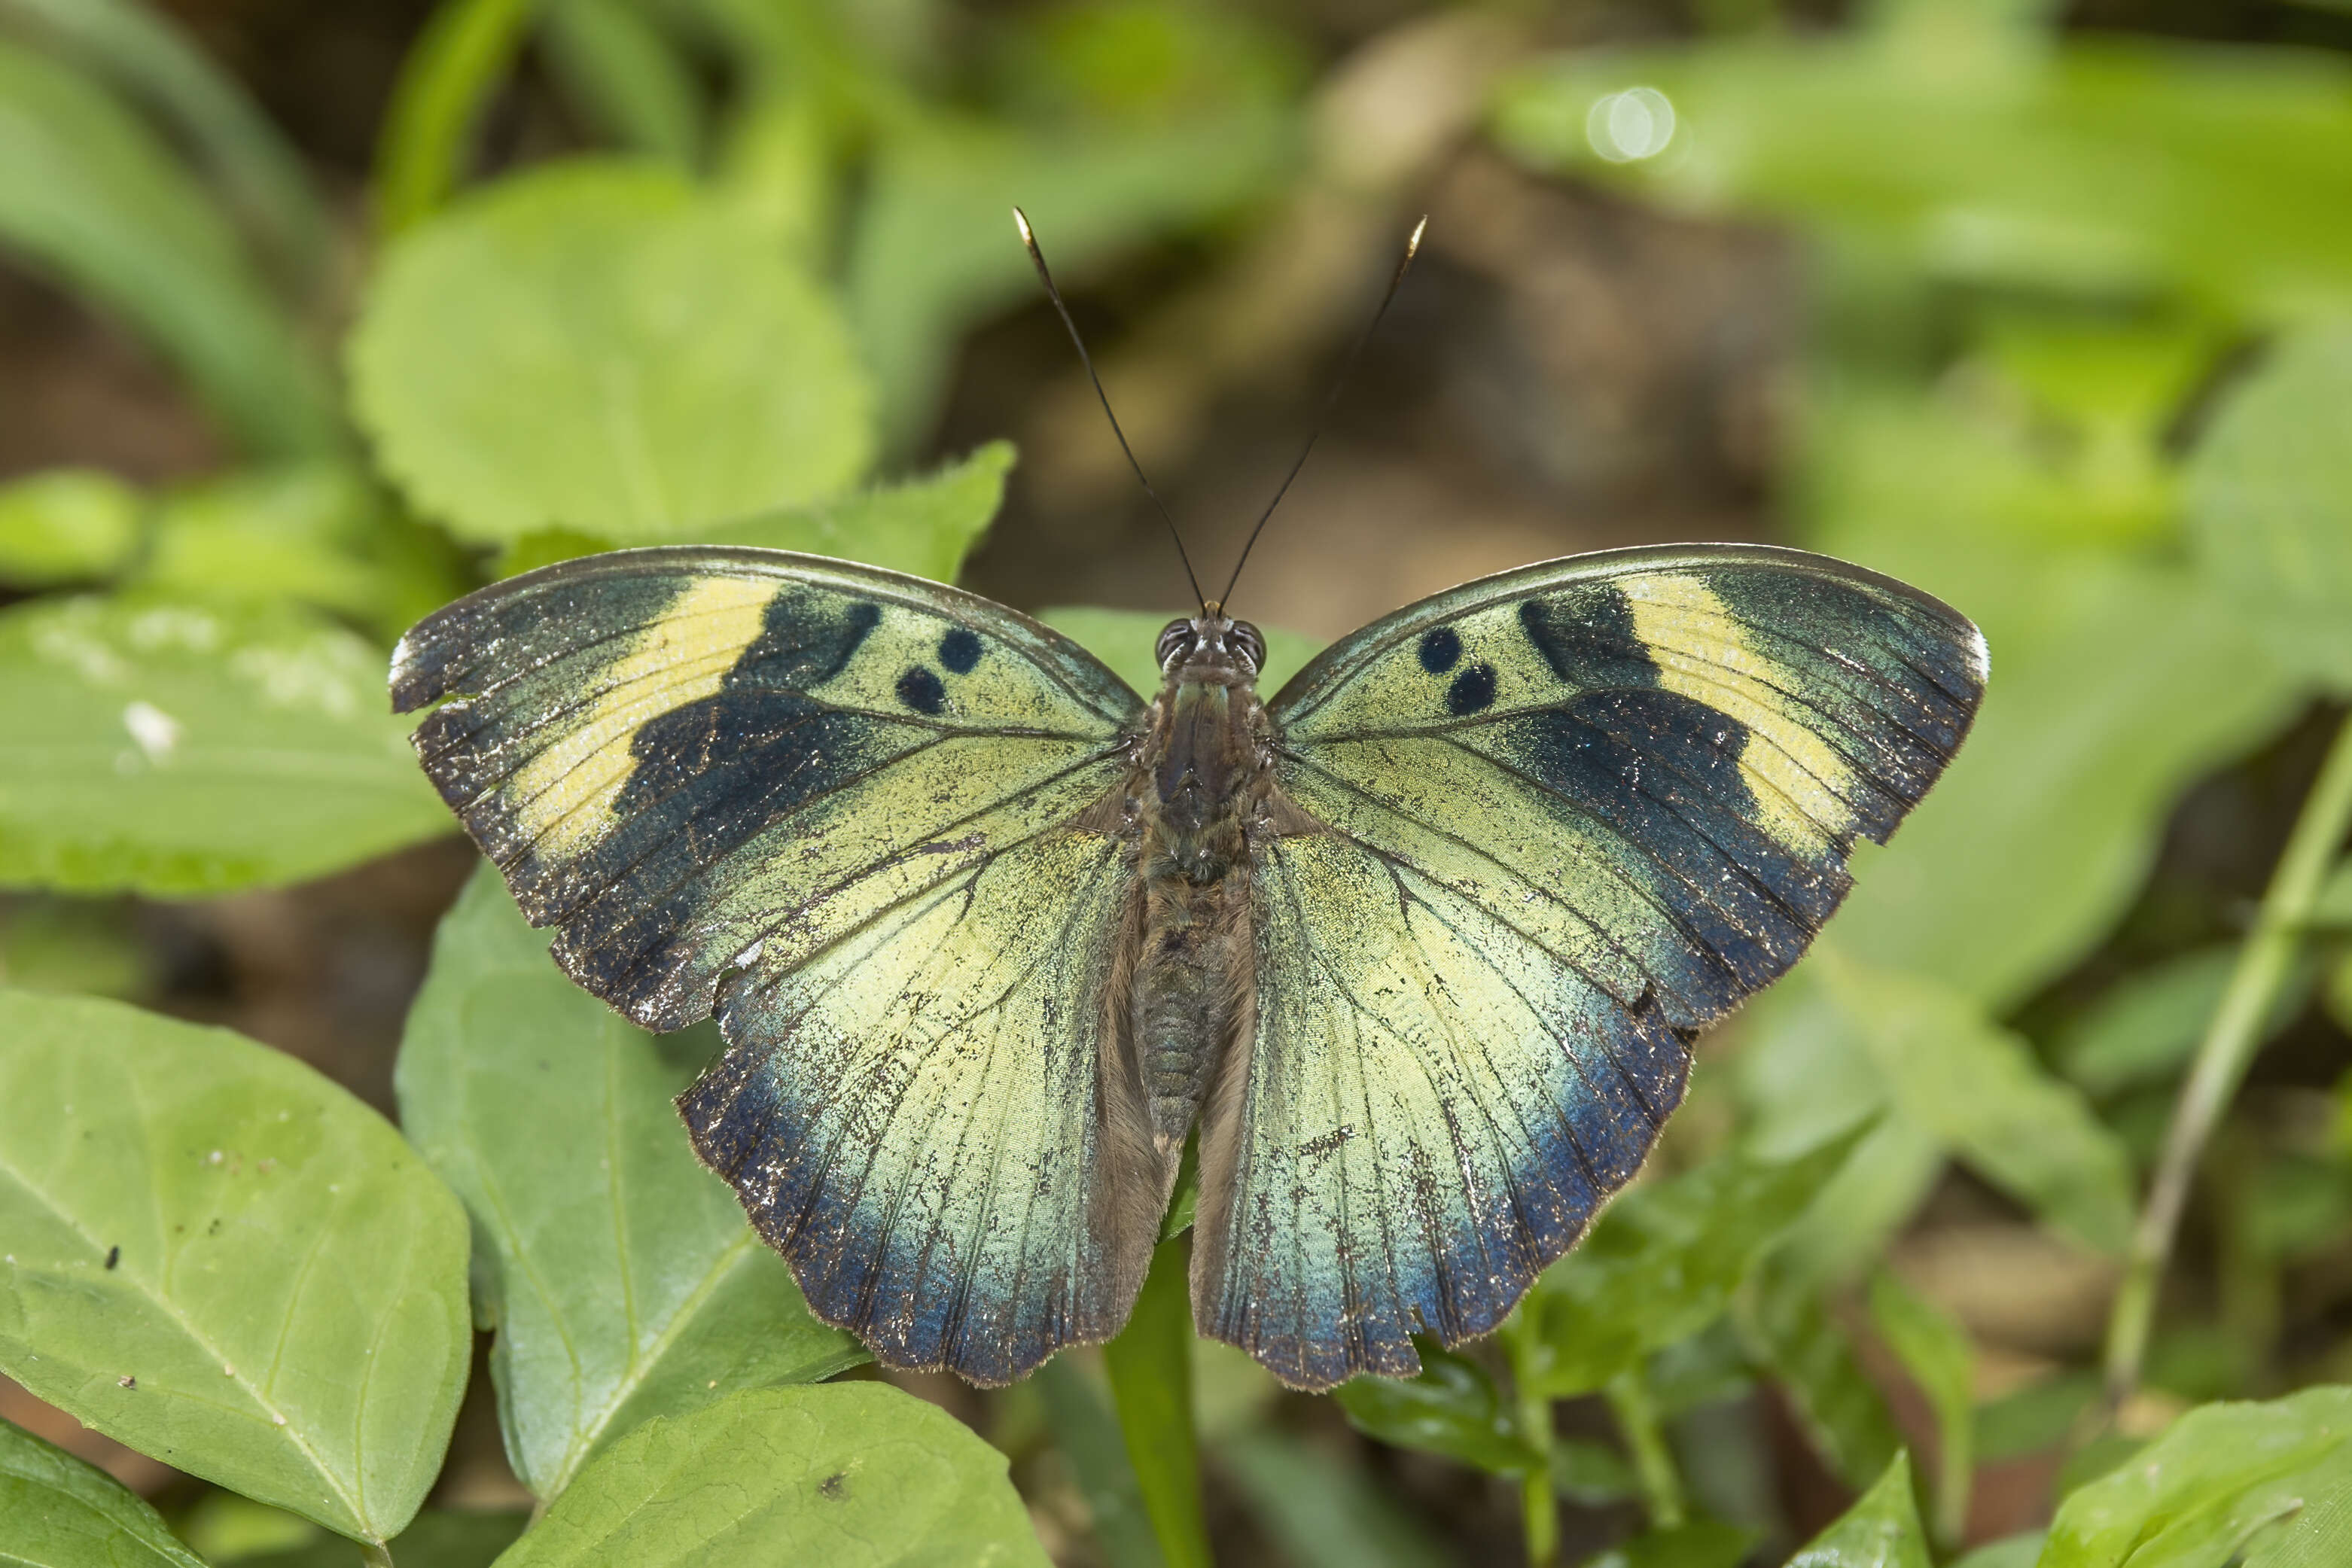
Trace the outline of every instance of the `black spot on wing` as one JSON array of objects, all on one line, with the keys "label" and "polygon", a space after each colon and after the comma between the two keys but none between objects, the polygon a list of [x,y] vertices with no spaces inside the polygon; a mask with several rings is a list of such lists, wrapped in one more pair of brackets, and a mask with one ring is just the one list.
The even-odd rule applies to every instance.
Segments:
[{"label": "black spot on wing", "polygon": [[1522,631],[1558,679],[1578,688],[1654,685],[1659,671],[1635,633],[1631,604],[1622,591],[1606,581],[1576,585],[1556,593],[1532,596],[1519,604],[1518,619]]},{"label": "black spot on wing", "polygon": [[1496,674],[1493,664],[1480,664],[1465,670],[1453,681],[1446,694],[1445,704],[1448,712],[1457,717],[1467,716],[1483,711],[1494,704],[1496,689]]},{"label": "black spot on wing", "polygon": [[1453,668],[1461,656],[1462,645],[1458,633],[1451,627],[1438,626],[1424,633],[1418,645],[1418,656],[1423,669],[1433,674],[1444,674]]},{"label": "black spot on wing", "polygon": [[1631,869],[1651,888],[1685,937],[1715,961],[1689,965],[1679,977],[1682,994],[1663,1003],[1665,1020],[1675,1028],[1701,1027],[1788,969],[1842,899],[1849,884],[1841,857],[1801,857],[1757,825],[1758,806],[1738,763],[1749,735],[1738,722],[1700,702],[1663,689],[1588,693],[1553,708],[1503,720],[1480,746],[1554,793],[1580,816],[1604,823],[1639,853]]},{"label": "black spot on wing", "polygon": [[978,635],[967,628],[954,627],[947,631],[941,638],[939,649],[940,661],[946,669],[957,674],[969,674],[976,665],[982,653],[982,643]]},{"label": "black spot on wing", "polygon": [[945,697],[944,686],[938,674],[924,666],[911,666],[901,674],[896,684],[896,693],[901,702],[909,708],[927,715],[937,716],[943,710]]}]

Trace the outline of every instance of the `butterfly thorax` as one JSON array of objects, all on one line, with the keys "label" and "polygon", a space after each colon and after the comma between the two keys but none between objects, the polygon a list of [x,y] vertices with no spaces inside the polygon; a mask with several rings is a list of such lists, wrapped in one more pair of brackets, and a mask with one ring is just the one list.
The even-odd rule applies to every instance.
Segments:
[{"label": "butterfly thorax", "polygon": [[1191,646],[1168,662],[1163,689],[1151,707],[1131,778],[1140,876],[1140,936],[1130,1009],[1135,1046],[1158,1141],[1171,1169],[1245,1007],[1252,974],[1249,828],[1271,786],[1265,760],[1270,727],[1255,690],[1255,661],[1222,634],[1234,623],[1206,616],[1194,622]]}]

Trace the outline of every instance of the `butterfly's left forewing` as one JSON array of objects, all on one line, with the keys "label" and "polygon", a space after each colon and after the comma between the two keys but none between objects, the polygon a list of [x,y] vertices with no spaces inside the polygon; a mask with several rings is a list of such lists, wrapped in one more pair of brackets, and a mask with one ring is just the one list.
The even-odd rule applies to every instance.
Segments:
[{"label": "butterfly's left forewing", "polygon": [[1193,1296],[1202,1332],[1244,1346],[1290,1384],[1318,1388],[1364,1372],[1403,1376],[1419,1368],[1412,1333],[1454,1341],[1489,1331],[1639,1166],[1682,1092],[1694,1034],[1790,966],[1843,897],[1853,839],[1884,840],[1950,759],[1970,723],[1985,678],[1982,640],[1948,607],[1873,574],[1798,551],[1730,547],[1590,555],[1476,582],[1401,611],[1327,651],[1275,699],[1276,782],[1296,811],[1256,863],[1255,1023],[1229,1054],[1203,1119]]},{"label": "butterfly's left forewing", "polygon": [[1139,699],[1076,644],[987,601],[908,577],[780,552],[666,548],[585,558],[496,585],[426,619],[401,643],[393,677],[397,706],[441,703],[415,734],[427,770],[580,983],[654,1030],[674,1029],[716,1011],[730,1050],[680,1103],[702,1155],[735,1186],[754,1223],[791,1262],[814,1311],[860,1333],[885,1361],[1007,1382],[1067,1343],[1104,1339],[1125,1319],[1153,1242],[1163,1185],[1132,1062],[1117,1043],[1122,969],[1138,908],[1126,845],[1092,823],[1122,779]]}]

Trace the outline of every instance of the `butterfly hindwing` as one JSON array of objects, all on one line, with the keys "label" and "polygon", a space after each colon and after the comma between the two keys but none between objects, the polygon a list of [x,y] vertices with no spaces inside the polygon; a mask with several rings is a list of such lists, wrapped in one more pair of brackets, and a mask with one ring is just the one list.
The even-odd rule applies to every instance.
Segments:
[{"label": "butterfly hindwing", "polygon": [[1327,651],[1275,698],[1276,782],[1308,826],[1268,844],[1256,867],[1256,1026],[1230,1053],[1204,1118],[1194,1290],[1198,1322],[1304,1387],[1418,1369],[1412,1333],[1451,1341],[1489,1331],[1638,1166],[1683,1092],[1692,1037],[1793,963],[1844,895],[1853,840],[1884,840],[1948,762],[1971,721],[1986,674],[1982,640],[1957,612],[1897,583],[1822,558],[1763,546],[1609,552],[1528,569],[1454,590],[1385,618]]},{"label": "butterfly hindwing", "polygon": [[1114,1332],[1141,1281],[1163,1188],[1132,1067],[1114,1044],[1118,965],[1137,904],[1123,844],[1079,823],[1120,781],[1139,699],[1089,655],[1048,630],[978,597],[893,573],[776,552],[663,548],[567,561],[485,590],[420,622],[394,656],[394,698],[403,711],[441,702],[415,733],[427,770],[578,981],[650,1029],[675,1029],[716,1010],[730,1051],[680,1103],[703,1156],[735,1185],[755,1224],[791,1260],[814,1311],[866,1337],[885,1361],[1007,1381],[1066,1343]]}]

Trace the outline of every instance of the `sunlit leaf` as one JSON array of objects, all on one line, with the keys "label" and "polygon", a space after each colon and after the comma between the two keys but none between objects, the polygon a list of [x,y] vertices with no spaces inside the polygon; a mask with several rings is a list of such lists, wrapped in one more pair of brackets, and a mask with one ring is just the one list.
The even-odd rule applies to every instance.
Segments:
[{"label": "sunlit leaf", "polygon": [[492,1356],[509,1455],[521,1480],[543,1500],[557,1497],[598,1451],[650,1416],[693,1411],[743,1388],[825,1378],[864,1357],[848,1337],[811,1319],[784,1264],[747,1225],[730,1189],[697,1161],[671,1103],[717,1048],[709,1027],[662,1038],[646,1034],[574,986],[548,957],[549,936],[528,927],[492,868],[484,866],[443,923],[425,987],[409,1017],[395,1078],[404,1127],[425,1157],[465,1199],[480,1242],[480,1315],[497,1333]]},{"label": "sunlit leaf", "polygon": [[1930,1568],[1931,1561],[1927,1538],[1916,1510],[1908,1457],[1898,1453],[1877,1481],[1845,1513],[1790,1558],[1786,1568]]},{"label": "sunlit leaf", "polygon": [[[1054,607],[1039,612],[1039,619],[1081,643],[1142,695],[1158,691],[1162,679],[1153,655],[1159,632],[1180,609],[1162,613],[1088,607]],[[1323,646],[1321,641],[1276,627],[1260,627],[1267,646],[1266,664],[1257,685],[1262,695],[1270,696]]]},{"label": "sunlit leaf", "polygon": [[2202,567],[2231,591],[2282,663],[2342,691],[2352,687],[2352,326],[2337,323],[2290,334],[2221,406],[2188,465],[2190,536]]},{"label": "sunlit leaf", "polygon": [[383,1119],[299,1061],[237,1037],[110,1002],[0,992],[0,1370],[92,1427],[153,1457],[357,1538],[386,1540],[406,1525],[436,1475],[470,1362],[465,1215],[457,1201]]},{"label": "sunlit leaf", "polygon": [[137,548],[144,501],[137,490],[113,476],[95,470],[67,468],[42,472],[0,486],[0,580],[22,588],[40,588],[108,576],[127,563]]},{"label": "sunlit leaf", "polygon": [[677,1568],[716,1563],[824,1563],[832,1568],[953,1563],[986,1568],[1046,1564],[1024,1509],[1006,1476],[1006,1458],[937,1406],[876,1382],[742,1391],[687,1415],[650,1420],[602,1454],[499,1562],[500,1568],[568,1568],[625,1563],[633,1568]]},{"label": "sunlit leaf", "polygon": [[1848,1133],[1786,1162],[1769,1162],[1737,1150],[1721,1154],[1682,1175],[1636,1186],[1612,1206],[1580,1248],[1548,1270],[1521,1311],[1535,1314],[1543,1353],[1540,1364],[1526,1369],[1544,1393],[1555,1398],[1598,1388],[1647,1353],[1699,1332],[1719,1316],[1758,1260],[1795,1220],[1853,1149],[1860,1134]]},{"label": "sunlit leaf", "polygon": [[0,38],[0,241],[94,305],[128,321],[188,379],[197,395],[245,445],[257,454],[284,456],[320,453],[337,444],[341,428],[322,373],[239,250],[235,233],[160,140],[98,85],[59,61]]},{"label": "sunlit leaf", "polygon": [[818,282],[771,251],[754,229],[672,171],[651,164],[583,160],[507,180],[403,238],[379,271],[351,347],[353,397],[386,468],[420,509],[470,541],[504,544],[541,528],[572,528],[625,544],[697,539],[711,526],[833,496],[862,474],[872,448],[866,381],[840,314]]},{"label": "sunlit leaf", "polygon": [[[1913,6],[1931,26],[1814,37],[1774,30],[1677,50],[1610,50],[1565,57],[1505,96],[1500,125],[1506,142],[1534,161],[1635,182],[1681,205],[1790,215],[1880,244],[1913,266],[1946,275],[2052,287],[2179,289],[2261,310],[2352,294],[2352,235],[2326,216],[2352,202],[2352,70],[2317,51],[2218,48],[2077,34],[2046,47],[1958,47],[1949,22],[1978,8]],[[1620,96],[1645,88],[1656,103]]]},{"label": "sunlit leaf", "polygon": [[447,815],[414,761],[404,724],[385,709],[383,655],[353,633],[289,611],[241,611],[153,597],[43,601],[0,613],[0,883],[182,895],[314,877],[449,830]]},{"label": "sunlit leaf", "polygon": [[1543,1468],[1544,1459],[1519,1431],[1511,1412],[1483,1367],[1466,1358],[1425,1344],[1419,1347],[1423,1371],[1411,1380],[1361,1376],[1340,1385],[1332,1395],[1355,1428],[1390,1446],[1435,1453],[1490,1473],[1518,1476]]},{"label": "sunlit leaf", "polygon": [[2218,1568],[2239,1562],[2248,1568],[2310,1568],[2352,1561],[2352,1389],[2324,1385],[2269,1403],[2219,1404],[2190,1411],[2126,1463],[2063,1499],[2051,1530],[2040,1568]]},{"label": "sunlit leaf", "polygon": [[0,1422],[0,1563],[14,1568],[204,1568],[204,1563],[184,1547],[152,1507],[107,1474],[6,1422]]}]

